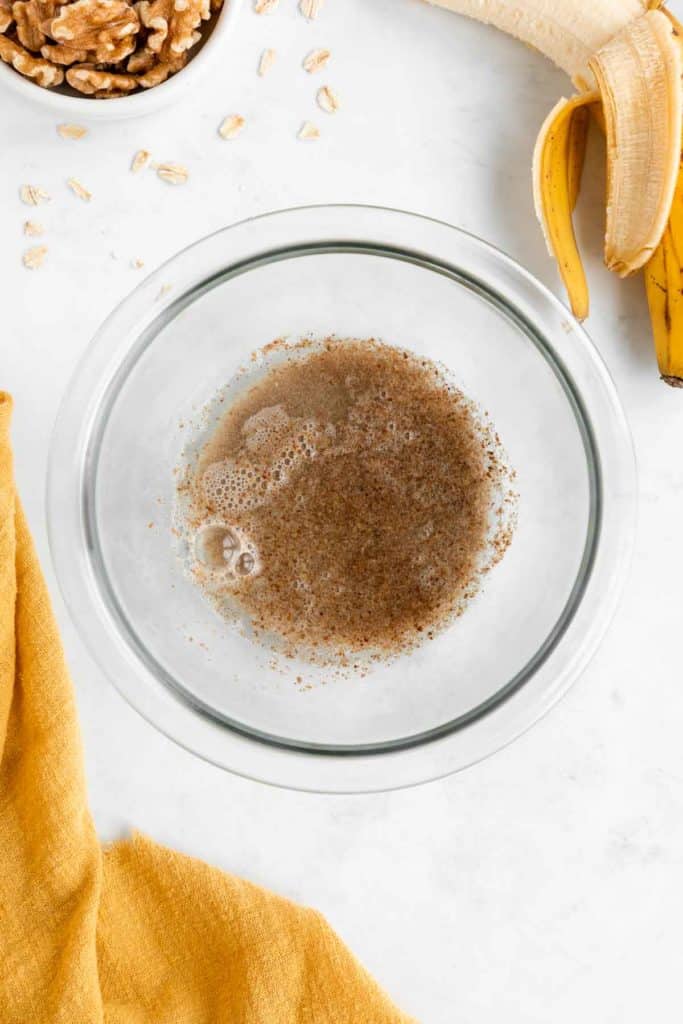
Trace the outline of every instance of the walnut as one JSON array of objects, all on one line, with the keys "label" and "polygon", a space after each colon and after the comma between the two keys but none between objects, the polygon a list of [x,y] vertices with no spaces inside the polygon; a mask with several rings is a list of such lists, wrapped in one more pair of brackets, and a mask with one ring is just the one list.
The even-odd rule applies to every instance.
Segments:
[{"label": "walnut", "polygon": [[199,25],[221,7],[221,0],[60,0],[0,0],[0,34],[13,31],[5,40],[0,58],[42,85],[59,85],[64,79],[64,68],[68,84],[81,93],[96,98],[113,98],[156,86],[185,66],[190,49],[201,40]]},{"label": "walnut", "polygon": [[148,49],[158,54],[162,62],[178,56],[191,48],[199,40],[196,31],[202,20],[208,20],[211,14],[210,4],[208,0],[141,0],[137,5],[138,13],[143,26],[150,30],[146,43]]},{"label": "walnut", "polygon": [[11,0],[0,0],[0,34],[4,33],[14,24],[14,19],[12,9],[12,4]]},{"label": "walnut", "polygon": [[41,58],[35,57],[19,44],[0,34],[0,59],[4,62],[10,64],[16,71],[33,80],[39,85],[46,88],[54,87],[62,83],[64,76],[63,71],[46,60]]},{"label": "walnut", "polygon": [[150,70],[156,64],[156,54],[145,48],[136,50],[129,58],[126,67],[127,72],[134,74],[141,74]]},{"label": "walnut", "polygon": [[138,76],[138,83],[143,88],[148,89],[160,84],[183,67],[186,62],[185,55],[168,62],[159,62],[142,74]]},{"label": "walnut", "polygon": [[99,97],[110,96],[114,93],[121,95],[126,95],[138,87],[137,77],[126,74],[118,74],[98,69],[90,65],[82,64],[71,68],[66,73],[66,80],[74,89],[87,95],[91,95]]},{"label": "walnut", "polygon": [[12,4],[12,12],[16,26],[16,32],[19,42],[28,50],[36,52],[47,42],[46,37],[41,27],[42,23],[54,16],[57,4],[49,0],[18,0]]},{"label": "walnut", "polygon": [[[96,52],[115,52],[119,43],[128,37],[135,36],[139,29],[139,20],[135,9],[125,0],[76,0],[61,7],[57,15],[43,24],[44,32],[59,43],[66,43],[77,49],[84,49]],[[120,59],[115,56],[112,60]]]},{"label": "walnut", "polygon": [[45,44],[40,50],[42,56],[53,64],[66,66],[77,63],[84,63],[88,61],[89,57],[89,51],[75,48],[67,44]]}]

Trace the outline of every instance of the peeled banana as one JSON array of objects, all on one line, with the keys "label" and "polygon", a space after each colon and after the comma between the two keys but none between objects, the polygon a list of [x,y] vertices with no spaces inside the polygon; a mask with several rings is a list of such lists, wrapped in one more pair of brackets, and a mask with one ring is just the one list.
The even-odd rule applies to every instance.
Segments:
[{"label": "peeled banana", "polygon": [[588,289],[572,224],[572,213],[579,190],[589,111],[591,107],[605,132],[607,152],[607,202],[604,258],[608,268],[623,277],[645,267],[646,286],[660,371],[665,381],[683,387],[683,172],[681,162],[683,103],[683,31],[661,0],[427,0],[432,3],[500,28],[543,53],[571,77],[578,94],[555,105],[540,131],[533,158],[534,203],[551,252],[557,262],[574,314],[581,320],[588,314]]}]

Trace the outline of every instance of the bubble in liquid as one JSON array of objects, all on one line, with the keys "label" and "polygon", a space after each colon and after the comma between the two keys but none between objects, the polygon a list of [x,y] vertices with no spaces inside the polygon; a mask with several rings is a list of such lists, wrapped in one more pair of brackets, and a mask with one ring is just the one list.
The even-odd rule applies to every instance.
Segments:
[{"label": "bubble in liquid", "polygon": [[233,532],[227,527],[220,524],[213,524],[201,528],[196,534],[194,544],[195,554],[199,562],[212,569],[223,569],[227,568],[235,552],[239,547],[239,541]]},{"label": "bubble in liquid", "polygon": [[254,557],[248,552],[243,552],[236,561],[236,568],[237,572],[245,576],[253,571],[255,563]]}]

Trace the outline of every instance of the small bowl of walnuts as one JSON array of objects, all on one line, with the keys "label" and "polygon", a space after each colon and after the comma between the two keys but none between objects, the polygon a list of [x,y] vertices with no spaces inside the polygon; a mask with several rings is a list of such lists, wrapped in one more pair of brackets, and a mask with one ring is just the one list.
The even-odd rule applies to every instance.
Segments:
[{"label": "small bowl of walnuts", "polygon": [[0,83],[54,110],[99,119],[120,118],[144,114],[165,105],[190,84],[190,76],[200,74],[219,50],[234,25],[242,0],[68,0],[0,0]]}]

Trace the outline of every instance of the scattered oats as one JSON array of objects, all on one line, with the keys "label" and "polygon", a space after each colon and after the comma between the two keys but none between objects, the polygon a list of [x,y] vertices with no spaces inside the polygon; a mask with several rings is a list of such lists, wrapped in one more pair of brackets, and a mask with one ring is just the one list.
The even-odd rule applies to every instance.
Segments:
[{"label": "scattered oats", "polygon": [[145,264],[143,258],[138,257],[131,261],[131,267],[134,269],[139,269],[143,268]]},{"label": "scattered oats", "polygon": [[223,140],[228,140],[234,139],[242,130],[245,124],[245,120],[241,115],[233,114],[224,118],[217,131]]},{"label": "scattered oats", "polygon": [[303,61],[303,68],[309,73],[316,73],[326,66],[331,56],[331,51],[324,49],[318,49],[310,52]]},{"label": "scattered oats", "polygon": [[309,20],[314,20],[318,15],[322,6],[322,0],[300,0],[299,5],[299,9],[302,15]]},{"label": "scattered oats", "polygon": [[25,222],[23,227],[24,235],[31,237],[37,237],[42,235],[45,229],[42,224],[30,220]]},{"label": "scattered oats", "polygon": [[156,166],[156,172],[159,177],[166,182],[173,185],[178,185],[186,183],[189,177],[189,172],[185,167],[179,164],[167,163],[163,163]]},{"label": "scattered oats", "polygon": [[279,3],[279,0],[254,0],[254,11],[258,14],[268,14],[273,12],[277,7]]},{"label": "scattered oats", "polygon": [[151,156],[151,153],[144,149],[137,151],[132,161],[130,169],[132,173],[137,173],[146,166]]},{"label": "scattered oats", "polygon": [[76,179],[74,177],[67,179],[67,184],[78,198],[84,201],[89,202],[92,198],[92,193]]},{"label": "scattered oats", "polygon": [[88,134],[88,129],[80,125],[64,123],[57,126],[57,132],[63,139],[80,140]]},{"label": "scattered oats", "polygon": [[265,49],[261,55],[258,68],[258,75],[262,77],[268,72],[275,62],[277,55],[275,49]]},{"label": "scattered oats", "polygon": [[28,184],[30,185],[22,185],[20,191],[20,196],[23,203],[32,206],[36,206],[45,201],[49,201],[50,197],[48,193],[40,187]]},{"label": "scattered oats", "polygon": [[171,291],[172,285],[165,283],[160,289],[156,297],[157,301],[160,300]]},{"label": "scattered oats", "polygon": [[302,125],[297,136],[300,140],[309,141],[319,139],[320,133],[317,127],[309,121],[305,121]]},{"label": "scattered oats", "polygon": [[38,246],[26,250],[23,255],[22,260],[25,267],[32,270],[41,267],[46,257],[48,250],[46,246]]},{"label": "scattered oats", "polygon": [[328,86],[324,86],[317,92],[317,101],[320,108],[326,112],[332,114],[338,111],[340,104],[337,94]]}]

